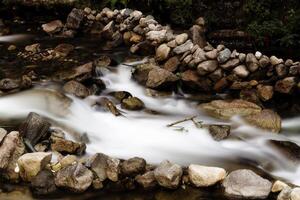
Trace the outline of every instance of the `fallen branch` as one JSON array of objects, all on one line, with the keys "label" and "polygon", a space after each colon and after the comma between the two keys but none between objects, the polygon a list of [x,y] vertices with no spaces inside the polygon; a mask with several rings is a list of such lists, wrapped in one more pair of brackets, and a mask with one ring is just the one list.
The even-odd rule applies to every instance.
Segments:
[{"label": "fallen branch", "polygon": [[171,127],[178,124],[188,121],[192,120],[193,122],[193,119],[197,117],[198,116],[193,116],[191,117],[190,117],[177,121],[167,125],[167,127]]}]

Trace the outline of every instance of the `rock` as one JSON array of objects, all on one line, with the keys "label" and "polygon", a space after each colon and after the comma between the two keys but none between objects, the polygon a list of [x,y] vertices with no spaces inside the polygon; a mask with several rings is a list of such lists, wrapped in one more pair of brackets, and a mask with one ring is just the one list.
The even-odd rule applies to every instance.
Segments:
[{"label": "rock", "polygon": [[219,52],[217,59],[219,63],[222,63],[220,64],[224,63],[229,60],[229,59],[231,55],[231,51],[227,48]]},{"label": "rock", "polygon": [[90,62],[85,64],[74,68],[70,70],[62,71],[64,72],[59,72],[56,77],[59,81],[63,80],[64,81],[75,80],[81,82],[79,81],[85,80],[92,77],[92,73],[94,68],[92,62]]},{"label": "rock", "polygon": [[195,24],[199,25],[200,26],[205,26],[205,19],[202,17],[198,17],[200,18],[196,19]]},{"label": "rock", "polygon": [[182,54],[186,52],[191,50],[193,47],[193,42],[192,44],[191,40],[187,40],[185,43],[174,48],[173,50],[175,54]]},{"label": "rock", "polygon": [[242,64],[246,59],[246,54],[242,53],[239,54],[239,59]]},{"label": "rock", "polygon": [[290,187],[287,187],[283,188],[283,189],[279,194],[277,198],[277,200],[291,200],[291,197],[290,199],[292,190]]},{"label": "rock", "polygon": [[119,159],[115,158],[108,157],[107,162],[106,174],[109,180],[114,181],[112,182],[117,182],[119,178],[120,168],[121,163]]},{"label": "rock", "polygon": [[205,33],[205,29],[202,27],[198,25],[193,25],[190,29],[191,38],[194,44],[197,44],[200,48],[204,48],[206,46]]},{"label": "rock", "polygon": [[180,62],[178,58],[179,57],[173,56],[175,57],[172,57],[166,61],[163,67],[164,69],[171,72],[175,72],[180,64]]},{"label": "rock", "polygon": [[197,48],[193,54],[193,56],[195,64],[197,64],[206,60],[207,60],[205,56],[205,53],[203,49],[199,48]]},{"label": "rock", "polygon": [[143,158],[135,157],[124,161],[121,165],[121,172],[126,176],[134,176],[138,174],[145,172],[146,162]]},{"label": "rock", "polygon": [[0,169],[2,173],[3,176],[11,181],[15,181],[18,180],[19,175],[15,172],[16,164],[18,159],[25,151],[25,147],[21,138],[19,132],[14,131],[7,134],[7,135],[2,142],[0,148]]},{"label": "rock", "polygon": [[127,98],[122,100],[121,106],[123,109],[132,110],[141,110],[145,107],[144,103],[138,98],[136,97],[129,97]]},{"label": "rock", "polygon": [[0,90],[4,90],[5,91],[10,90],[17,89],[21,86],[20,85],[19,81],[13,79],[7,78],[0,80]]},{"label": "rock", "polygon": [[228,125],[218,125],[214,124],[212,125],[208,125],[208,129],[210,134],[211,134],[214,139],[214,140],[219,141],[224,139],[228,137],[230,134],[231,127]]},{"label": "rock", "polygon": [[81,155],[85,152],[86,146],[84,143],[80,143],[74,142],[70,140],[67,140],[63,138],[53,136],[52,135],[50,139],[51,143],[51,147],[52,151],[56,151],[61,153],[65,153]]},{"label": "rock", "polygon": [[233,73],[238,76],[242,78],[246,78],[249,74],[249,72],[246,67],[245,65],[240,65],[238,66],[233,69]]},{"label": "rock", "polygon": [[101,33],[101,35],[104,39],[111,40],[114,38],[112,37],[115,31],[115,26],[114,21],[112,21],[108,23],[103,29]]},{"label": "rock", "polygon": [[91,157],[86,161],[85,165],[92,171],[96,174],[98,179],[102,182],[107,178],[106,170],[107,168],[107,164],[108,156],[104,154],[100,153],[97,153]]},{"label": "rock", "polygon": [[300,65],[295,65],[297,66],[291,66],[289,70],[289,74],[295,76],[299,74],[300,74]]},{"label": "rock", "polygon": [[289,77],[285,78],[276,82],[275,87],[275,91],[280,92],[278,93],[288,94],[292,93],[293,90],[296,85],[297,84],[296,79],[295,77]]},{"label": "rock", "polygon": [[290,198],[291,196],[291,200],[300,200],[300,188],[294,188],[291,193]]},{"label": "rock", "polygon": [[52,21],[48,23],[42,25],[42,27],[43,31],[44,31],[49,34],[53,34],[61,31],[63,27],[63,23],[59,20],[55,20],[53,21]]},{"label": "rock", "polygon": [[263,68],[267,67],[270,63],[270,61],[269,57],[265,56],[262,56],[259,60],[259,65]]},{"label": "rock", "polygon": [[85,98],[90,95],[90,92],[88,88],[87,88],[82,84],[76,81],[72,80],[68,82],[63,86],[63,90],[68,93],[72,94],[80,98]]},{"label": "rock", "polygon": [[197,70],[198,74],[203,76],[204,75],[205,75],[216,70],[218,66],[218,62],[215,60],[209,60],[202,62],[198,65]]},{"label": "rock", "polygon": [[245,170],[237,170],[232,172],[227,176],[223,182],[223,186],[225,187],[225,193],[230,196],[235,196],[241,198],[246,198],[263,199],[267,198],[271,190],[272,184],[271,182],[266,179],[264,179],[253,172],[254,171],[243,169]]},{"label": "rock", "polygon": [[179,186],[183,172],[182,168],[178,165],[172,163],[168,161],[164,161],[159,164],[159,166],[154,170],[154,174],[155,178],[160,186],[171,189],[175,189]]},{"label": "rock", "polygon": [[261,112],[261,108],[255,104],[244,100],[243,100],[236,99],[231,101],[219,100],[215,100],[209,103],[201,104],[200,104],[199,108],[204,110],[206,112],[214,117],[222,119],[229,119],[235,115],[246,116],[253,114],[258,114]]},{"label": "rock", "polygon": [[219,44],[217,47],[218,52],[223,51],[225,48],[226,47],[222,44]]},{"label": "rock", "polygon": [[97,67],[107,67],[111,65],[112,61],[110,57],[105,55],[103,55],[101,56],[94,61],[93,64]]},{"label": "rock", "polygon": [[273,111],[271,110],[265,109],[258,113],[246,116],[243,118],[250,124],[263,129],[269,130],[275,133],[276,133],[280,132],[281,128],[281,119],[279,115]]},{"label": "rock", "polygon": [[148,77],[146,84],[147,87],[155,89],[156,88],[161,87],[172,84],[172,83],[176,82],[179,78],[175,75],[173,73],[161,68],[157,67],[155,67],[149,72]]},{"label": "rock", "polygon": [[175,40],[176,39],[169,41],[167,44],[169,47],[174,48],[178,45],[177,44]]},{"label": "rock", "polygon": [[175,39],[177,45],[181,45],[185,43],[188,39],[188,34],[184,33],[180,34],[175,37]]},{"label": "rock", "polygon": [[272,99],[274,92],[273,86],[263,85],[258,85],[257,88],[257,94],[259,98],[263,101],[267,101],[271,99]]},{"label": "rock", "polygon": [[0,129],[0,145],[7,134],[7,131],[5,129],[1,128]]},{"label": "rock", "polygon": [[181,74],[181,79],[186,87],[191,88],[198,91],[211,91],[212,85],[212,81],[205,77],[200,77],[196,71],[192,70],[187,70]]},{"label": "rock", "polygon": [[165,30],[161,30],[159,31],[149,31],[146,35],[147,39],[152,41],[156,41],[159,44],[163,43],[162,42],[166,41],[166,35],[167,31]]},{"label": "rock", "polygon": [[66,155],[68,156],[64,156],[61,160],[60,158],[59,162],[61,166],[61,168],[63,168],[67,166],[71,165],[77,162],[77,157],[74,155]]},{"label": "rock", "polygon": [[50,123],[46,121],[46,120],[36,113],[30,112],[26,119],[22,124],[19,129],[21,134],[25,140],[27,140],[29,141],[31,145],[35,145],[43,138],[45,138],[48,133],[49,129],[51,125]]},{"label": "rock", "polygon": [[213,60],[217,59],[218,53],[217,49],[212,49],[214,50],[205,53],[205,56],[209,59]]},{"label": "rock", "polygon": [[281,64],[283,64],[284,63],[283,59],[280,59],[275,56],[271,56],[270,59],[270,63],[274,66]]},{"label": "rock", "polygon": [[71,190],[71,191],[81,193],[87,190],[90,185],[92,184],[93,178],[93,174],[90,170],[80,163],[76,163],[76,164],[69,166],[66,167],[62,169],[56,174],[55,181],[55,186],[65,188]]},{"label": "rock", "polygon": [[65,26],[66,26],[66,28],[75,30],[79,29],[82,22],[84,18],[84,11],[80,9],[74,8],[73,9],[69,14],[67,18]]},{"label": "rock", "polygon": [[141,35],[134,33],[132,33],[129,41],[132,43],[139,43],[143,41],[143,37]]},{"label": "rock", "polygon": [[49,164],[52,158],[52,154],[50,153],[40,152],[37,152],[33,153],[28,153],[23,155],[19,158],[17,162],[19,167],[20,173],[19,171],[21,178],[25,181],[30,182],[32,179],[34,177]]},{"label": "rock", "polygon": [[255,71],[259,68],[259,64],[257,59],[254,54],[250,53],[248,53],[246,57],[246,62],[247,68],[248,68],[250,72],[254,72]]},{"label": "rock", "polygon": [[210,74],[209,73],[209,77],[212,81],[216,82],[220,80],[224,75],[224,73],[222,69],[220,68],[216,70]]},{"label": "rock", "polygon": [[278,180],[274,182],[272,187],[271,191],[275,193],[278,192],[282,191],[285,187],[287,187],[289,186],[285,183],[279,180]]},{"label": "rock", "polygon": [[216,167],[210,167],[192,164],[188,166],[188,174],[190,182],[197,187],[208,187],[214,185],[218,182],[223,180],[224,179],[226,175],[226,171],[224,169]]},{"label": "rock", "polygon": [[225,70],[230,70],[239,65],[240,62],[239,59],[231,59],[229,60],[225,63],[220,65],[221,68]]},{"label": "rock", "polygon": [[261,59],[262,55],[262,53],[258,51],[256,51],[255,56],[257,60]]},{"label": "rock", "polygon": [[142,64],[137,66],[136,67],[133,73],[133,78],[138,82],[144,85],[145,85],[148,79],[149,72],[154,69],[159,67],[151,63],[144,63],[146,64]]},{"label": "rock", "polygon": [[54,176],[52,172],[48,170],[41,170],[36,176],[32,178],[31,183],[31,187],[35,195],[48,195],[52,194],[57,191],[54,180]]},{"label": "rock", "polygon": [[279,77],[283,77],[287,75],[288,71],[288,68],[283,64],[278,64],[280,65],[276,65],[275,68],[276,72]]},{"label": "rock", "polygon": [[156,58],[158,61],[162,61],[167,59],[169,56],[171,49],[171,48],[166,45],[168,44],[163,43],[165,44],[162,44],[157,48],[156,53]]},{"label": "rock", "polygon": [[141,185],[144,189],[151,189],[157,186],[157,182],[155,178],[154,171],[149,171],[142,175],[137,175],[135,178],[136,182]]},{"label": "rock", "polygon": [[74,50],[74,46],[70,44],[63,43],[58,45],[54,48],[54,52],[60,56],[58,57],[67,57],[65,56],[69,55],[70,52]]},{"label": "rock", "polygon": [[13,51],[17,49],[18,48],[14,45],[9,45],[7,49],[9,51]]}]

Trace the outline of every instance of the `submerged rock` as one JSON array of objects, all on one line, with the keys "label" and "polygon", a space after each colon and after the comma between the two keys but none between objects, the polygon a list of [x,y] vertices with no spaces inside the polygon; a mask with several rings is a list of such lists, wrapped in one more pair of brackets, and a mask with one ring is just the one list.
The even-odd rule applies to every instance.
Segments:
[{"label": "submerged rock", "polygon": [[253,114],[258,114],[260,113],[262,109],[260,107],[253,103],[247,101],[236,99],[231,101],[220,100],[216,100],[209,103],[201,104],[200,104],[199,108],[204,110],[207,113],[213,116],[214,117],[222,119],[229,119],[234,116],[236,115],[245,116]]},{"label": "submerged rock", "polygon": [[50,163],[52,157],[52,153],[36,152],[34,153],[28,153],[23,155],[17,160],[20,172],[20,174],[21,178],[25,181],[31,181],[33,177],[34,177],[42,170],[46,167],[46,165]]},{"label": "submerged rock", "polygon": [[38,114],[33,112],[31,112],[27,117],[27,118],[20,127],[20,132],[25,139],[29,141],[31,145],[35,145],[43,138],[45,138],[48,133],[51,124]]},{"label": "submerged rock", "polygon": [[179,186],[183,172],[182,168],[178,165],[172,163],[168,161],[164,161],[159,164],[159,165],[154,171],[155,178],[160,186],[171,189],[175,189]]},{"label": "submerged rock", "polygon": [[197,187],[206,187],[214,185],[218,182],[224,179],[226,175],[226,171],[224,169],[216,167],[210,167],[192,164],[188,168],[188,174],[190,182]]},{"label": "submerged rock", "polygon": [[259,176],[255,173],[253,171],[244,169],[245,170],[237,170],[230,173],[225,179],[223,183],[223,185],[225,188],[225,193],[230,196],[235,196],[241,198],[247,198],[262,199],[267,198],[271,190],[272,184],[270,181]]},{"label": "submerged rock", "polygon": [[128,110],[142,110],[145,106],[144,104],[139,98],[135,97],[129,97],[127,98],[122,100],[121,107]]},{"label": "submerged rock", "polygon": [[76,163],[76,164],[68,166],[62,169],[56,174],[55,181],[55,186],[65,188],[71,190],[71,191],[80,193],[86,191],[92,183],[93,179],[93,174],[90,170],[80,163]]}]

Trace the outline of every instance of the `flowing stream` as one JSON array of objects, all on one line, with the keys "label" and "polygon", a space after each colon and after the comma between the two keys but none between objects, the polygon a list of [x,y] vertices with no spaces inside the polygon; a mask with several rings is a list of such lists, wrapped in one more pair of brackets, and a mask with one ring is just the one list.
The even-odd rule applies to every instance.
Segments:
[{"label": "flowing stream", "polygon": [[[251,163],[269,173],[295,184],[300,184],[300,169],[297,163],[289,159],[268,143],[269,140],[292,141],[300,144],[300,138],[293,130],[299,129],[299,119],[287,119],[283,121],[283,133],[277,135],[248,126],[240,118],[235,117],[229,122],[218,121],[209,117],[197,109],[197,102],[188,101],[183,96],[155,97],[147,96],[145,88],[139,85],[131,79],[131,67],[124,65],[120,65],[112,70],[100,70],[101,78],[105,83],[107,87],[103,94],[113,91],[127,91],[139,98],[144,102],[147,109],[157,111],[161,114],[152,114],[142,111],[129,111],[119,108],[122,112],[122,116],[116,117],[109,112],[101,110],[94,103],[100,98],[108,95],[96,96],[91,96],[83,100],[78,99],[70,96],[66,97],[60,94],[60,86],[51,83],[38,84],[34,89],[0,98],[0,112],[1,120],[17,120],[24,119],[29,112],[36,112],[48,118],[57,126],[64,127],[70,132],[69,137],[78,138],[78,134],[87,134],[90,141],[87,145],[87,152],[91,154],[101,152],[115,157],[127,159],[136,155],[145,158],[147,162],[156,164],[166,159],[182,165],[193,163],[223,167],[229,169],[244,162]],[[195,120],[207,123],[230,123],[233,128],[230,138],[220,142],[214,141],[206,129],[197,128],[191,120],[172,127],[166,127],[171,123],[194,115],[198,116]],[[72,100],[70,104],[68,99]]]}]

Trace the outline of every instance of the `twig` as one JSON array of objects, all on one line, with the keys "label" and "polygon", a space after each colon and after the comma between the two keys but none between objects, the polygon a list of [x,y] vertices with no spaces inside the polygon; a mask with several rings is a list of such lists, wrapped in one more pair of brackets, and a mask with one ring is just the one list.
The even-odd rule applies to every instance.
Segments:
[{"label": "twig", "polygon": [[167,125],[167,127],[171,127],[177,124],[182,123],[187,121],[192,120],[198,116],[193,116],[191,117],[190,117],[177,121]]}]

